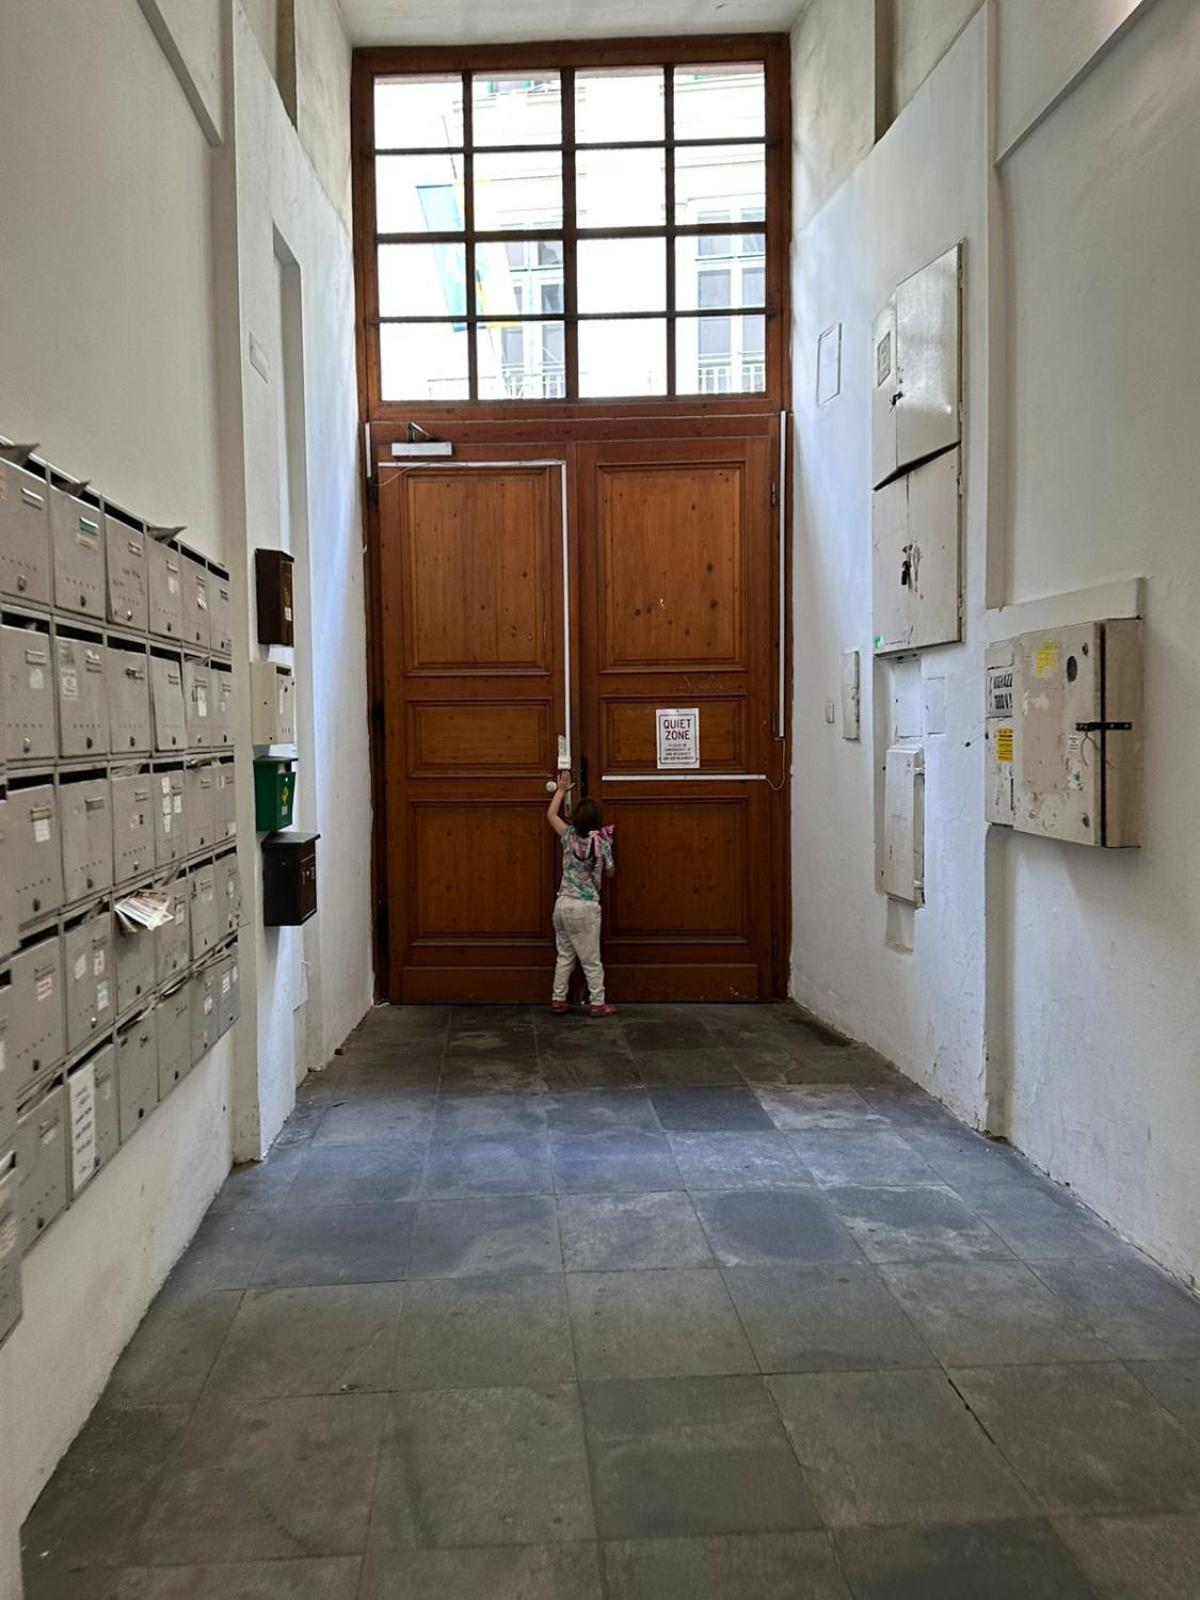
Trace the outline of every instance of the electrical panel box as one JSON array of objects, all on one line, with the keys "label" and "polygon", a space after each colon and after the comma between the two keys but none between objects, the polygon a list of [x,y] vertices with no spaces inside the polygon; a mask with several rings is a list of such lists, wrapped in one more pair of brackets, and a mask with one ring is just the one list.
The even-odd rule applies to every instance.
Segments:
[{"label": "electrical panel box", "polygon": [[[1139,845],[1142,750],[1142,627],[1140,619],[1118,619],[1029,632],[988,653],[989,742],[995,721],[995,747],[989,750],[989,774],[1000,765],[1011,764],[1012,826],[1019,831],[1075,843],[1114,849]],[[1012,734],[1005,736],[1007,724],[992,715],[994,697],[1002,688],[1004,648],[1011,652]],[[989,781],[989,821],[1004,822],[1003,808],[995,803]]]},{"label": "electrical panel box", "polygon": [[103,621],[107,610],[104,549],[101,512],[97,503],[52,484],[50,491],[50,515],[54,604],[57,609]]},{"label": "electrical panel box", "polygon": [[110,733],[105,663],[106,649],[101,639],[67,635],[60,631],[54,643],[55,675],[60,751],[64,760],[108,753]]},{"label": "electrical panel box", "polygon": [[960,451],[952,450],[892,481],[873,495],[873,539],[874,647],[877,655],[918,649],[961,640]]},{"label": "electrical panel box", "polygon": [[236,768],[234,761],[224,761],[217,766],[216,811],[216,839],[218,843],[236,838],[237,833]]},{"label": "electrical panel box", "polygon": [[293,819],[295,784],[294,762],[292,758],[256,757],[254,764],[255,816],[256,832],[271,833],[290,827]]},{"label": "electrical panel box", "polygon": [[58,795],[53,782],[38,779],[31,783],[10,783],[8,791],[8,827],[6,831],[4,870],[10,884],[19,926],[23,927],[58,911],[64,900],[63,860],[59,822]]},{"label": "electrical panel box", "polygon": [[236,852],[230,851],[215,861],[214,865],[216,892],[218,940],[238,931],[241,920],[242,898],[241,881]]},{"label": "electrical panel box", "polygon": [[924,754],[922,747],[902,744],[889,747],[886,754],[885,782],[884,846],[881,879],[884,892],[892,898],[920,906],[924,904]]},{"label": "electrical panel box", "polygon": [[183,685],[185,716],[188,747],[192,749],[210,748],[213,744],[214,707],[211,669],[206,661],[186,657],[183,662]]},{"label": "electrical panel box", "polygon": [[211,647],[211,633],[209,595],[209,574],[205,563],[197,557],[183,552],[181,565],[183,584],[184,641],[188,647],[197,648],[207,653]]},{"label": "electrical panel box", "polygon": [[54,688],[49,631],[46,623],[9,614],[0,627],[0,761],[11,762],[53,760],[57,749]]},{"label": "electrical panel box", "polygon": [[960,442],[961,307],[960,302],[961,245],[957,245],[901,283],[876,320],[874,334],[874,384],[872,418],[873,486],[879,486],[895,474]]},{"label": "electrical panel box", "polygon": [[140,1004],[144,1004],[156,988],[156,931],[141,927],[132,931],[125,928],[118,915],[114,923],[114,943],[116,963],[116,992],[117,1014],[122,1015]]},{"label": "electrical panel box", "polygon": [[146,536],[142,527],[109,510],[104,518],[107,574],[107,616],[112,623],[135,630],[147,630],[149,620]]},{"label": "electrical panel box", "polygon": [[160,1101],[164,1099],[191,1069],[190,986],[186,981],[160,999],[154,1010],[157,1034],[157,1051]]},{"label": "electrical panel box", "polygon": [[214,962],[200,969],[191,979],[189,989],[191,1044],[191,1059],[193,1066],[210,1050],[219,1036],[219,962]]},{"label": "electrical panel box", "polygon": [[176,642],[181,641],[183,636],[183,609],[182,556],[176,545],[169,541],[150,538],[147,544],[147,568],[149,627],[151,633]]},{"label": "electrical panel box", "polygon": [[231,748],[234,740],[233,715],[233,698],[234,682],[232,668],[214,662],[211,671],[211,679],[213,698],[213,722],[211,744],[216,748]]},{"label": "electrical panel box", "polygon": [[317,877],[316,844],[320,834],[297,832],[274,833],[263,840],[263,913],[265,926],[291,926],[301,924],[315,914],[317,907]]},{"label": "electrical panel box", "polygon": [[218,965],[218,1031],[222,1036],[233,1026],[240,1016],[240,974],[236,951],[223,959]]},{"label": "electrical panel box", "polygon": [[123,884],[153,870],[155,863],[155,823],[153,809],[153,775],[148,771],[134,769],[127,772],[114,770],[111,781],[113,833],[114,883]]},{"label": "electrical panel box", "polygon": [[153,748],[153,737],[149,677],[149,659],[144,648],[109,645],[106,662],[111,750],[114,755],[148,753]]},{"label": "electrical panel box", "polygon": [[74,1054],[114,1020],[112,915],[106,910],[84,915],[63,930],[67,1051]]},{"label": "electrical panel box", "polygon": [[179,878],[163,886],[170,897],[172,918],[155,931],[156,953],[156,982],[160,987],[187,971],[191,958],[190,929],[190,902],[188,881],[184,878]]},{"label": "electrical panel box", "polygon": [[57,931],[22,945],[9,962],[10,980],[8,1042],[11,1067],[15,1075],[14,1090],[19,1101],[36,1085],[47,1081],[66,1053],[65,1023],[63,999],[63,966],[60,940]]},{"label": "electrical panel box", "polygon": [[113,883],[113,828],[108,777],[83,775],[62,776],[58,792],[61,823],[65,903],[71,904],[108,889]]},{"label": "electrical panel box", "polygon": [[37,1095],[23,1107],[18,1119],[15,1154],[18,1177],[17,1205],[22,1251],[27,1252],[41,1235],[62,1212],[67,1202],[68,1180],[66,1145],[65,1093],[61,1085]]},{"label": "electrical panel box", "polygon": [[189,920],[193,960],[202,960],[214,948],[222,934],[223,926],[216,891],[216,874],[214,866],[207,865],[194,870],[189,877]]},{"label": "electrical panel box", "polygon": [[294,710],[294,682],[292,670],[271,661],[252,662],[250,671],[252,702],[252,741],[256,746],[289,745],[295,741]]},{"label": "electrical panel box", "polygon": [[179,657],[152,653],[150,659],[150,677],[155,749],[162,753],[182,752],[188,745],[188,728],[185,713],[182,666]]},{"label": "electrical panel box", "polygon": [[155,808],[155,860],[158,867],[170,866],[184,855],[187,849],[187,832],[185,810],[185,772],[182,766],[159,770],[154,774]]},{"label": "electrical panel box", "polygon": [[210,567],[209,594],[210,612],[211,649],[214,654],[228,656],[232,654],[232,613],[230,576],[223,568]]},{"label": "electrical panel box", "polygon": [[114,1047],[110,1042],[80,1063],[66,1077],[66,1097],[68,1158],[71,1197],[75,1199],[99,1169],[110,1161],[119,1146],[119,1111]]},{"label": "electrical panel box", "polygon": [[218,769],[215,764],[206,762],[191,765],[186,769],[185,780],[184,813],[186,824],[187,854],[196,854],[212,848],[216,838],[216,790]]},{"label": "electrical panel box", "polygon": [[17,1200],[19,1181],[15,1150],[0,1148],[0,1344],[20,1319],[22,1310],[21,1283],[21,1234]]},{"label": "electrical panel box", "polygon": [[273,644],[292,646],[294,642],[293,558],[284,551],[276,549],[257,549],[255,557],[258,643],[263,646]]},{"label": "electrical panel box", "polygon": [[121,1144],[125,1143],[158,1104],[159,1096],[157,1050],[157,1022],[151,1008],[133,1020],[117,1036],[119,1124]]},{"label": "electrical panel box", "polygon": [[0,595],[47,606],[51,599],[50,542],[48,511],[48,486],[45,478],[12,461],[0,459]]}]

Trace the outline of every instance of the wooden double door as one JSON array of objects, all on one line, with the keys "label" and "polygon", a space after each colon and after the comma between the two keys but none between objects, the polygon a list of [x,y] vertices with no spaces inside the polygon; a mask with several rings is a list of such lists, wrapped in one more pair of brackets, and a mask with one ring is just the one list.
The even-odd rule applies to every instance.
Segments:
[{"label": "wooden double door", "polygon": [[[376,802],[382,813],[377,862],[386,995],[391,1001],[536,1001],[547,997],[553,957],[552,910],[559,874],[560,845],[545,822],[546,788],[562,758],[615,827],[616,874],[605,890],[603,946],[611,999],[734,1000],[778,996],[786,986],[787,855],[778,496],[778,424],[769,422],[729,437],[626,438],[489,443],[464,438],[450,461],[392,462],[383,448],[378,461]],[[698,713],[699,767],[663,770],[659,765],[659,712]]]}]

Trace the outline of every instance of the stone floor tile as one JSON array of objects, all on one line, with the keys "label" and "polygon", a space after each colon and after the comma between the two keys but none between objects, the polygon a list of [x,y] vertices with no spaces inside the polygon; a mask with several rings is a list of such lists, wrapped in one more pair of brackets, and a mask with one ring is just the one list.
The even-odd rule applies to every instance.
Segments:
[{"label": "stone floor tile", "polygon": [[171,1274],[168,1283],[172,1291],[244,1288],[254,1283],[257,1265],[282,1213],[247,1208],[205,1215],[191,1242]]},{"label": "stone floor tile", "polygon": [[581,1379],[646,1378],[757,1373],[758,1367],[720,1274],[709,1268],[624,1272],[570,1273],[566,1280],[578,1369]]},{"label": "stone floor tile", "polygon": [[414,1231],[409,1276],[418,1279],[500,1274],[511,1275],[562,1271],[562,1262],[554,1200],[548,1196],[528,1195],[420,1202]]},{"label": "stone floor tile", "polygon": [[813,1533],[775,1533],[617,1541],[603,1546],[609,1600],[736,1600],[852,1600],[827,1534]]},{"label": "stone floor tile", "polygon": [[723,1265],[734,1266],[792,1262],[849,1261],[862,1260],[857,1246],[820,1195],[808,1188],[710,1191],[694,1194],[694,1201],[713,1250]]},{"label": "stone floor tile", "polygon": [[641,1079],[648,1086],[693,1088],[709,1086],[740,1087],[742,1080],[728,1053],[712,1044],[676,1048],[664,1046],[645,1051],[635,1051],[635,1059]]},{"label": "stone floor tile", "polygon": [[839,1370],[871,1370],[933,1366],[935,1359],[873,1267],[854,1263],[723,1268],[723,1275],[741,1321],[764,1373]]},{"label": "stone floor tile", "polygon": [[517,1387],[548,1387],[574,1380],[575,1368],[564,1281],[560,1274],[539,1276],[430,1279],[410,1282],[405,1289],[390,1386],[399,1390]]},{"label": "stone floor tile", "polygon": [[160,1293],[118,1361],[105,1392],[106,1399],[120,1405],[152,1405],[191,1404],[199,1397],[238,1309],[244,1291],[175,1289],[171,1284]]},{"label": "stone floor tile", "polygon": [[415,1087],[397,1091],[380,1090],[368,1091],[352,1089],[340,1092],[330,1104],[313,1139],[314,1147],[333,1144],[358,1143],[366,1145],[389,1145],[399,1139],[418,1139],[429,1136],[436,1096],[433,1088]]},{"label": "stone floor tile", "polygon": [[882,1267],[883,1278],[940,1360],[947,1365],[975,1366],[1111,1360],[1111,1354],[1026,1265],[1016,1262],[952,1261]]},{"label": "stone floor tile", "polygon": [[624,1089],[589,1089],[550,1093],[546,1101],[547,1125],[552,1135],[618,1134],[644,1132],[661,1133],[661,1127],[649,1094],[644,1088],[633,1087]]},{"label": "stone floor tile", "polygon": [[1028,1521],[971,1525],[843,1529],[835,1536],[842,1567],[852,1586],[855,1600],[1093,1600],[1093,1593],[1071,1555],[1047,1521]]},{"label": "stone floor tile", "polygon": [[288,1207],[307,1209],[345,1204],[388,1203],[413,1197],[419,1188],[428,1141],[424,1138],[398,1138],[381,1145],[353,1143],[310,1146],[304,1154],[287,1198]]},{"label": "stone floor tile", "polygon": [[545,1131],[545,1110],[542,1095],[528,1092],[496,1094],[463,1092],[459,1089],[443,1090],[439,1098],[433,1128],[433,1139],[435,1143],[443,1140],[521,1134],[537,1134]]},{"label": "stone floor tile", "polygon": [[1200,1360],[1165,1360],[1141,1362],[1127,1362],[1128,1369],[1145,1384],[1164,1407],[1195,1437],[1200,1438]]},{"label": "stone floor tile", "polygon": [[283,1216],[265,1242],[252,1280],[258,1288],[347,1283],[393,1282],[402,1279],[408,1270],[415,1212],[414,1204],[398,1202],[390,1204],[337,1205],[313,1210],[302,1207]]},{"label": "stone floor tile", "polygon": [[362,1563],[359,1556],[191,1566],[130,1569],[121,1574],[112,1600],[356,1600]]},{"label": "stone floor tile", "polygon": [[367,1557],[359,1600],[604,1600],[597,1547],[592,1543],[443,1550],[414,1550],[372,1551]]},{"label": "stone floor tile", "polygon": [[578,1391],[573,1384],[547,1390],[512,1387],[411,1393],[393,1396],[379,1469],[370,1536],[371,1552],[395,1548],[546,1544],[592,1540],[594,1527]]},{"label": "stone floor tile", "polygon": [[1060,1520],[1055,1525],[1093,1587],[1096,1600],[1195,1600],[1200,1562],[1200,1517],[1193,1514]]},{"label": "stone floor tile", "polygon": [[815,1129],[845,1129],[864,1131],[876,1127],[884,1128],[891,1126],[883,1113],[871,1109],[861,1091],[852,1088],[819,1084],[758,1087],[754,1092],[776,1127],[785,1132],[805,1132]]},{"label": "stone floor tile", "polygon": [[811,1186],[811,1177],[781,1132],[738,1133],[669,1133],[668,1139],[686,1188],[696,1190]]},{"label": "stone floor tile", "polygon": [[815,1508],[763,1381],[755,1376],[585,1383],[583,1390],[598,1529],[602,1538],[615,1540],[774,1531],[800,1531],[820,1526]]},{"label": "stone floor tile", "polygon": [[564,1265],[571,1272],[602,1271],[712,1265],[714,1259],[690,1198],[680,1191],[642,1194],[596,1195],[561,1195],[557,1203]]},{"label": "stone floor tile", "polygon": [[351,1284],[247,1291],[209,1379],[205,1395],[267,1397],[371,1391],[389,1389],[402,1297],[401,1285],[393,1283],[359,1283]]},{"label": "stone floor tile", "polygon": [[1062,1190],[1028,1183],[1020,1179],[982,1188],[971,1195],[970,1203],[982,1219],[1021,1257],[1029,1262],[1056,1261],[1076,1261],[1084,1257],[1110,1258],[1124,1252],[1119,1237],[1093,1214]]},{"label": "stone floor tile", "polygon": [[644,1133],[551,1136],[551,1157],[555,1186],[559,1193],[644,1192],[682,1189],[683,1183],[665,1135]]},{"label": "stone floor tile", "polygon": [[650,1096],[662,1127],[669,1132],[727,1134],[769,1132],[774,1129],[771,1120],[751,1092],[746,1087],[652,1087]]},{"label": "stone floor tile", "polygon": [[880,1263],[912,1262],[941,1258],[972,1259],[982,1258],[1013,1259],[1010,1249],[947,1186],[918,1186],[870,1187],[842,1185],[824,1191],[828,1202],[870,1260]]},{"label": "stone floor tile", "polygon": [[767,1381],[825,1524],[835,1527],[923,1522],[962,1523],[1018,1518],[1030,1515],[1034,1506],[1001,1455],[940,1370],[828,1373],[774,1376]]},{"label": "stone floor tile", "polygon": [[815,1128],[790,1135],[792,1147],[821,1187],[846,1184],[893,1186],[936,1183],[936,1175],[921,1157],[896,1132],[886,1127],[856,1129]]},{"label": "stone floor tile", "polygon": [[291,1188],[301,1165],[308,1153],[308,1141],[281,1147],[275,1145],[263,1161],[241,1163],[232,1169],[214,1200],[207,1215],[213,1217],[224,1213],[241,1212],[254,1208],[278,1210],[287,1204]]},{"label": "stone floor tile", "polygon": [[435,1141],[430,1148],[421,1185],[422,1195],[428,1197],[446,1197],[471,1195],[549,1193],[552,1189],[547,1140],[544,1133],[508,1135]]},{"label": "stone floor tile", "polygon": [[1069,1261],[1037,1264],[1038,1275],[1118,1356],[1132,1361],[1200,1358],[1200,1299],[1127,1248],[1111,1261]]},{"label": "stone floor tile", "polygon": [[642,1080],[639,1066],[631,1054],[613,1049],[562,1050],[557,1043],[547,1046],[539,1044],[539,1063],[544,1082],[549,1090],[572,1089],[611,1089],[641,1085]]},{"label": "stone floor tile", "polygon": [[714,1042],[702,1019],[677,1016],[668,1020],[648,1019],[635,1016],[626,1011],[621,1017],[621,1032],[625,1042],[637,1057],[663,1051],[672,1052],[706,1049],[713,1046]]}]

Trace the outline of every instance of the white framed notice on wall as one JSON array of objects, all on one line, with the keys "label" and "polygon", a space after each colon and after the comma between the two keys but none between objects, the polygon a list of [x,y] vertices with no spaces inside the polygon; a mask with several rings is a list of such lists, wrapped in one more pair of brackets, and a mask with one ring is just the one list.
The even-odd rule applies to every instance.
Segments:
[{"label": "white framed notice on wall", "polygon": [[657,766],[659,770],[694,770],[700,768],[699,725],[699,708],[678,709],[659,708],[656,712],[657,738]]}]

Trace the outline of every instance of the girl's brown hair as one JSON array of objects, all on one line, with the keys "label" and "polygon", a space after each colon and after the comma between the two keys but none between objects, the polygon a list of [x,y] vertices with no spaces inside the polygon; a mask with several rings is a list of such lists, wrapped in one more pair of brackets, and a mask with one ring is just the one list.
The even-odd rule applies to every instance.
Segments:
[{"label": "girl's brown hair", "polygon": [[573,809],[571,820],[572,830],[581,838],[592,832],[599,830],[603,825],[601,809],[597,801],[591,798],[586,798],[579,801]]}]

